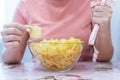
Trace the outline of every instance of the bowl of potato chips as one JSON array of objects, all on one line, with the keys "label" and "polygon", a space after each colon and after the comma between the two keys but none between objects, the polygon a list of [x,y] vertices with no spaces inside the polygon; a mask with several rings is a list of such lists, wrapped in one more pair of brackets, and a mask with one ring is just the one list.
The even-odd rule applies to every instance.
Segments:
[{"label": "bowl of potato chips", "polygon": [[42,66],[48,70],[59,71],[70,70],[73,66],[75,63],[79,58],[81,54],[81,52],[83,48],[83,42],[78,39],[76,39],[72,37],[68,39],[55,39],[45,40],[38,42],[29,42],[29,47],[31,51],[32,54],[41,62]]},{"label": "bowl of potato chips", "polygon": [[83,41],[82,41],[79,39],[73,38],[75,37],[71,37],[67,39],[62,38],[64,39],[48,39],[50,40],[45,39],[39,42],[28,42],[29,47],[32,54],[36,57],[43,67],[44,68],[47,70],[54,71],[66,71],[71,70],[74,65],[78,60],[80,57],[81,53],[83,49]]}]

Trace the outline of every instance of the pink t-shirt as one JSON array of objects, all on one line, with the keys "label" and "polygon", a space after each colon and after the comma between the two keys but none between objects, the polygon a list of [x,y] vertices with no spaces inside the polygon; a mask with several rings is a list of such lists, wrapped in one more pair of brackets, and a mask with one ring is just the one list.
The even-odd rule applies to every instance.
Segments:
[{"label": "pink t-shirt", "polygon": [[92,46],[88,45],[88,41],[91,31],[91,11],[90,2],[93,0],[64,0],[60,1],[50,0],[20,0],[20,1],[16,9],[15,15],[13,19],[13,22],[22,23],[20,24],[29,25],[39,25],[42,29],[42,37],[41,35],[40,39],[60,38],[68,38],[72,36],[76,38],[79,38],[85,41],[85,45],[84,49],[82,53],[82,55],[79,61],[87,61],[92,60],[93,49]]}]

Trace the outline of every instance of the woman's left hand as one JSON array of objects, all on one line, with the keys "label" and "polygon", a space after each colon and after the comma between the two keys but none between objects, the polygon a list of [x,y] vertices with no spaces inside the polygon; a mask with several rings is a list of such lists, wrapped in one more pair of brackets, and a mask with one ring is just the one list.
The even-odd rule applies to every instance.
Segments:
[{"label": "woman's left hand", "polygon": [[108,6],[97,5],[94,7],[93,8],[92,12],[93,10],[93,16],[92,20],[93,24],[98,24],[102,27],[107,27],[110,23],[111,18],[112,14],[112,8]]},{"label": "woman's left hand", "polygon": [[94,26],[94,24],[98,24],[99,25],[99,29],[97,35],[95,43],[96,48],[99,52],[99,54],[97,60],[98,61],[110,61],[112,57],[113,53],[113,50],[111,38],[110,26],[110,22],[112,15],[112,8],[106,5],[97,5],[92,8],[93,14],[92,20],[93,24]]}]

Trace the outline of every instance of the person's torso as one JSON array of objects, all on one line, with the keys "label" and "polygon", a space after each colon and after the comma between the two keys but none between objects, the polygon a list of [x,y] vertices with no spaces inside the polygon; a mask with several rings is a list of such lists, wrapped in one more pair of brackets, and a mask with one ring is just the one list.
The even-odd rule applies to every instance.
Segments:
[{"label": "person's torso", "polygon": [[[33,24],[35,25],[39,25],[41,27],[42,31],[42,36],[40,36],[40,39],[45,39],[56,38],[58,39],[63,38],[67,38],[72,37],[79,38],[85,42],[84,47],[85,47],[83,51],[82,55],[80,59],[80,61],[87,60],[91,60],[92,58],[93,49],[88,45],[88,41],[91,31],[91,12],[90,1],[92,0],[71,0],[67,3],[64,5],[62,5],[63,3],[58,2],[53,5],[54,4],[49,3],[50,0],[26,0],[26,12],[28,15],[26,17],[26,21],[29,25]],[[55,6],[58,5],[60,6]]]}]

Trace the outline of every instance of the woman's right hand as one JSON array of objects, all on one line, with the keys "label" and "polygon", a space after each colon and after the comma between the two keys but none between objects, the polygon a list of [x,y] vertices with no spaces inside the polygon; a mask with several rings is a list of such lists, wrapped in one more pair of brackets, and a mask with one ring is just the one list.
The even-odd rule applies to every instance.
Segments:
[{"label": "woman's right hand", "polygon": [[26,33],[26,29],[24,25],[13,23],[15,24],[6,24],[3,26],[3,30],[1,31],[2,39],[6,48],[12,48],[17,47],[21,44],[19,43],[22,43],[23,39],[24,38]]},{"label": "woman's right hand", "polygon": [[29,36],[28,35],[27,30],[26,32],[26,27],[24,25],[13,23],[15,24],[5,24],[2,31],[1,30],[2,39],[4,43],[5,49],[3,51],[2,56],[2,60],[3,62],[8,64],[13,63],[18,63],[22,60],[26,45],[26,41],[27,41]]}]

